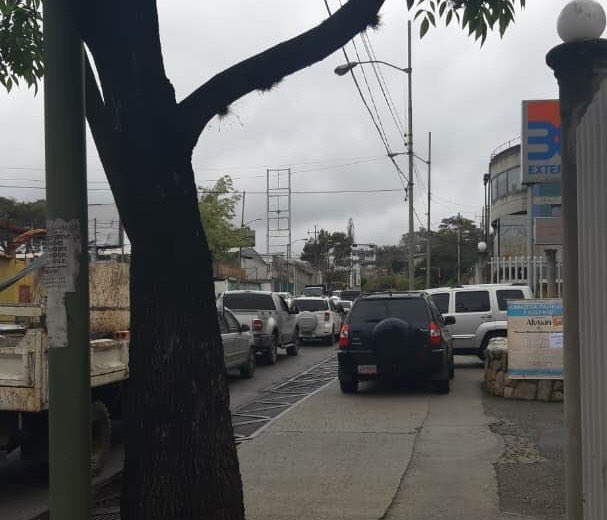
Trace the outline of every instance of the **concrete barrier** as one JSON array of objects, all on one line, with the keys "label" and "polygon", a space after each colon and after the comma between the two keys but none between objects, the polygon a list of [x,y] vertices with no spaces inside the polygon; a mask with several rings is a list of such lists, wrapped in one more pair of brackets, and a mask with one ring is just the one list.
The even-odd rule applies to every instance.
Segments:
[{"label": "concrete barrier", "polygon": [[564,393],[563,379],[513,379],[508,376],[508,338],[493,338],[486,349],[485,368],[485,384],[488,391],[494,395],[510,399],[533,400],[558,402],[563,401]]}]

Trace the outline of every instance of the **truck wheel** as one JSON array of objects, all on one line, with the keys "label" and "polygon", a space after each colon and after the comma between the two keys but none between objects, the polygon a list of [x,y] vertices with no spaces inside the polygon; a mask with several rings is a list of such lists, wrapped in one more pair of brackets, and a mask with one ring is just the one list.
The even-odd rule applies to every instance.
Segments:
[{"label": "truck wheel", "polygon": [[105,404],[101,401],[93,401],[91,408],[91,425],[92,437],[90,467],[93,475],[99,474],[107,461],[110,453],[111,444],[112,426],[109,412]]},{"label": "truck wheel", "polygon": [[256,357],[255,352],[252,347],[249,351],[249,355],[246,364],[240,367],[240,373],[241,377],[246,378],[252,378],[254,375],[256,367]]},{"label": "truck wheel", "polygon": [[297,356],[299,352],[300,341],[299,336],[299,331],[296,327],[294,334],[292,345],[288,346],[286,350],[288,356]]},{"label": "truck wheel", "polygon": [[271,344],[269,348],[265,354],[265,358],[266,364],[271,365],[276,364],[278,356],[278,339],[275,333],[272,336]]},{"label": "truck wheel", "polygon": [[286,350],[288,356],[297,356],[299,351],[299,348],[298,341],[287,347]]}]

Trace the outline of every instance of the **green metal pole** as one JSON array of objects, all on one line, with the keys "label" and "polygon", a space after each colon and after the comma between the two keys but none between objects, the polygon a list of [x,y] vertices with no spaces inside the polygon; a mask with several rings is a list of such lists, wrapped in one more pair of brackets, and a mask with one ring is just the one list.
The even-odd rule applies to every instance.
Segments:
[{"label": "green metal pole", "polygon": [[52,520],[83,520],[90,517],[91,503],[90,445],[90,382],[87,201],[83,45],[73,24],[66,0],[44,0],[45,82],[45,136],[47,219],[47,244],[50,260],[47,270],[47,327],[49,343],[49,444],[50,514]]}]

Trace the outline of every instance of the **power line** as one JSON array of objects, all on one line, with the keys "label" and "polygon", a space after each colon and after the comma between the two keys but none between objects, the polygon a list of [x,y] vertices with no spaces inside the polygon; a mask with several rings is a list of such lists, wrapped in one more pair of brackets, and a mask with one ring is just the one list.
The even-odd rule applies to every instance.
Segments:
[{"label": "power line", "polygon": [[406,148],[407,144],[405,137],[405,130],[389,90],[381,69],[377,64],[372,62],[377,60],[371,41],[366,30],[360,35],[373,69],[381,91],[390,113],[395,124],[400,137],[403,139],[403,143]]},{"label": "power line", "polygon": [[[390,147],[382,130],[382,129],[376,120],[370,107],[363,93],[357,78],[353,70],[350,70],[350,75],[354,83],[360,98],[370,116],[373,123],[388,154],[392,153],[391,152]],[[331,17],[332,13],[328,0],[323,0],[328,13]],[[345,48],[346,47],[342,47],[342,52],[348,64],[350,61],[348,54]]]}]

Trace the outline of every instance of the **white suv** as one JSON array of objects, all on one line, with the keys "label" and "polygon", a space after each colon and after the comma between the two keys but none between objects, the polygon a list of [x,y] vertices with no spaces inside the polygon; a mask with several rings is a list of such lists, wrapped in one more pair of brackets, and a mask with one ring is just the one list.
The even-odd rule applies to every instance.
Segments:
[{"label": "white suv", "polygon": [[296,308],[300,312],[297,316],[297,327],[299,339],[302,342],[308,340],[324,341],[331,345],[338,337],[340,332],[342,321],[341,317],[334,302],[328,298],[324,297],[307,297],[303,296],[294,299],[292,303],[293,308]]},{"label": "white suv", "polygon": [[454,342],[454,351],[458,354],[477,354],[482,360],[489,341],[492,337],[507,336],[507,300],[529,299],[534,298],[529,287],[509,284],[482,284],[466,286],[435,288],[426,291],[431,297],[440,313],[446,316],[454,316],[456,324],[448,327]]}]

